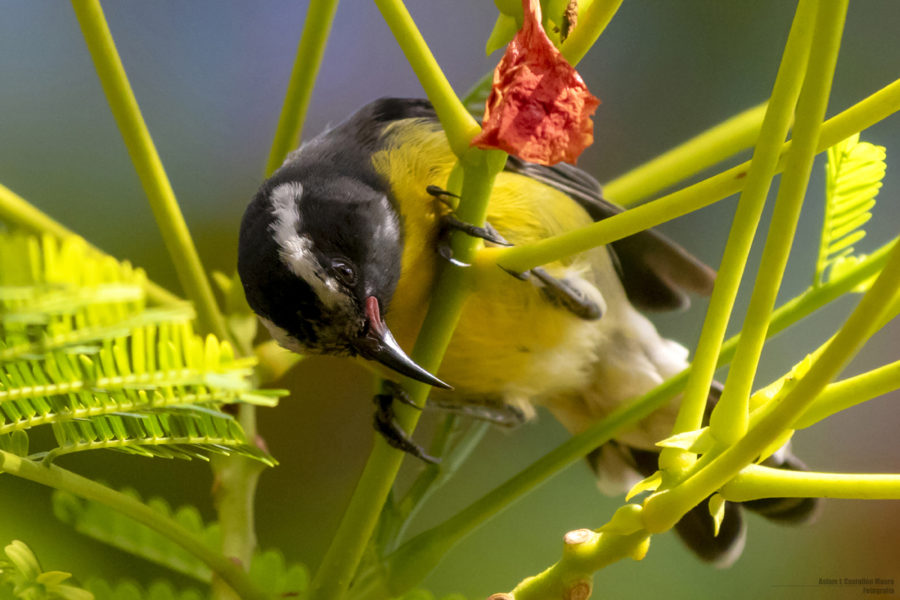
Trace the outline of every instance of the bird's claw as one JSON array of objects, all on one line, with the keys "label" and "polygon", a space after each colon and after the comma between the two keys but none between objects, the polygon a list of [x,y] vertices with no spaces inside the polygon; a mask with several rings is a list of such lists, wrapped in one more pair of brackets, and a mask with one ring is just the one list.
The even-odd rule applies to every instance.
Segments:
[{"label": "bird's claw", "polygon": [[[471,265],[454,258],[450,243],[449,234],[453,231],[460,231],[472,237],[478,238],[495,245],[506,246],[511,246],[488,222],[482,227],[462,221],[451,213],[440,216],[441,233],[438,245],[438,252],[440,256],[452,264],[459,267],[467,267]],[[426,192],[450,208],[452,212],[456,208],[458,195],[434,185],[426,186]]]},{"label": "bird's claw", "polygon": [[530,271],[543,285],[541,291],[550,301],[563,307],[571,312],[576,316],[584,320],[596,320],[602,317],[602,310],[599,305],[570,284],[564,279],[558,279],[550,275],[541,267],[536,267]]},{"label": "bird's claw", "polygon": [[[520,274],[504,268],[507,273],[521,280],[527,280],[532,273],[542,284],[541,290],[547,299],[571,312],[576,316],[585,320],[596,320],[602,316],[602,310],[600,306],[564,280],[558,279],[550,275],[540,266]],[[438,252],[446,260],[455,266],[466,267],[470,265],[454,258],[446,231],[458,230],[496,245],[513,246],[487,222],[481,227],[461,221],[450,213],[440,218],[444,233],[438,244]],[[451,199],[459,199],[458,195],[433,185],[428,185],[425,191],[452,209],[456,208]]]},{"label": "bird's claw", "polygon": [[574,287],[565,280],[553,277],[540,266],[527,271],[521,272],[514,271],[498,265],[503,270],[511,276],[523,281],[529,280],[532,275],[542,283],[540,289],[544,296],[551,302],[569,311],[583,320],[596,320],[602,317],[603,311],[600,305],[585,296],[581,291]]},{"label": "bird's claw", "polygon": [[505,246],[511,246],[490,224],[486,222],[484,227],[480,227],[460,220],[451,214],[442,217],[442,226],[447,229],[452,230],[461,231],[472,237],[478,238],[496,245]]},{"label": "bird's claw", "polygon": [[374,428],[385,440],[390,446],[407,453],[429,464],[439,464],[440,460],[427,454],[422,447],[412,441],[396,420],[393,405],[394,399],[421,410],[421,408],[411,400],[406,392],[397,383],[386,381],[382,393],[375,395],[374,400],[376,407],[374,418]]}]

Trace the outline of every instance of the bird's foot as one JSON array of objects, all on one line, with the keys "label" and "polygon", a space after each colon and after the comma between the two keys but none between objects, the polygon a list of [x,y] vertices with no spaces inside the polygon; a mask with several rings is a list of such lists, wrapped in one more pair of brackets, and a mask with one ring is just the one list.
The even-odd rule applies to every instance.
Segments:
[{"label": "bird's foot", "polygon": [[393,447],[409,454],[429,464],[439,464],[440,460],[427,454],[422,447],[412,441],[396,420],[393,405],[394,400],[421,410],[419,406],[414,402],[400,385],[391,381],[385,381],[383,385],[383,392],[374,396],[376,407],[374,418],[374,427],[377,432],[382,435],[386,442]]},{"label": "bird's foot", "polygon": [[558,279],[550,275],[541,267],[536,267],[530,271],[543,285],[540,290],[549,301],[566,309],[582,320],[596,320],[601,318],[603,313],[602,308],[595,302],[589,298],[580,290],[564,279]]},{"label": "bird's foot", "polygon": [[459,196],[437,186],[429,185],[425,191],[450,208],[451,212],[440,217],[441,232],[438,243],[438,252],[445,260],[457,266],[465,267],[470,265],[454,258],[450,242],[450,234],[454,231],[460,231],[472,237],[478,238],[495,245],[506,246],[511,246],[488,222],[482,227],[459,220],[453,213],[458,203]]},{"label": "bird's foot", "polygon": [[500,267],[510,275],[521,280],[529,280],[532,276],[540,282],[540,290],[548,301],[569,311],[579,318],[585,320],[596,320],[602,317],[603,311],[602,307],[586,296],[583,292],[572,285],[565,279],[559,279],[552,276],[542,267],[537,267],[524,272],[518,272],[507,269]]},{"label": "bird's foot", "polygon": [[[531,274],[542,284],[541,291],[549,301],[571,312],[576,316],[584,320],[598,320],[602,315],[602,309],[597,303],[588,298],[579,290],[564,280],[554,278],[540,266],[522,273],[505,270],[511,275],[522,280],[527,280]],[[445,259],[457,266],[469,266],[453,257],[448,233],[457,230],[497,245],[513,246],[487,222],[482,228],[458,219],[451,213],[442,217],[442,233],[438,245],[438,252]],[[454,210],[459,196],[437,186],[429,185],[425,191]]]}]

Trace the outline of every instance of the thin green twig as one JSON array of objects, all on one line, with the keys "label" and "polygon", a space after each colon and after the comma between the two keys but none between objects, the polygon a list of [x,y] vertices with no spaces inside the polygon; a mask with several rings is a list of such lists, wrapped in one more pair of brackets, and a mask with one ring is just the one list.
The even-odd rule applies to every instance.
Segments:
[{"label": "thin green twig", "polygon": [[224,318],[219,309],[209,282],[169,181],[142,116],[98,0],[72,0],[72,4],[107,99],[152,209],[180,281],[190,299],[195,305],[203,331],[213,333],[222,340],[231,340]]},{"label": "thin green twig", "polygon": [[[299,142],[313,89],[337,6],[337,0],[323,0],[309,3],[304,24],[281,113],[265,168],[264,176],[269,176],[280,166],[286,155],[296,147]],[[213,459],[212,464],[216,479],[214,499],[222,529],[223,551],[248,566],[257,543],[255,528],[255,496],[259,476],[262,470],[258,464],[240,457],[229,457]],[[238,408],[238,419],[248,439],[254,440],[257,436],[257,419],[255,406],[243,405]],[[228,597],[228,592],[214,582],[213,596],[218,599]],[[263,369],[271,367],[267,363]]]},{"label": "thin green twig", "polygon": [[[460,157],[463,168],[462,187],[459,191],[462,200],[457,211],[458,219],[479,225],[484,222],[494,178],[506,162],[506,154],[499,152],[485,152],[469,149],[469,142],[480,128],[456,96],[402,2],[398,0],[376,0],[376,4],[393,33],[434,107],[453,151]],[[378,438],[340,525],[311,584],[310,599],[315,600],[336,599],[344,595],[358,566],[403,459],[403,453],[388,446],[383,439]],[[438,278],[432,301],[412,353],[412,358],[427,370],[436,372],[460,315],[467,288],[465,281],[469,276],[468,270],[447,265]],[[470,236],[455,234],[451,240],[454,256],[464,262],[473,262],[479,242]],[[420,413],[402,406],[397,415],[398,424],[410,434],[414,429]],[[414,402],[423,406],[430,388],[418,382],[406,381],[404,387]]]},{"label": "thin green twig", "polygon": [[301,137],[305,118],[315,82],[339,0],[313,0],[309,4],[286,94],[273,142],[266,164],[265,171],[266,176],[271,175],[281,164],[287,154],[297,146]]},{"label": "thin green twig", "polygon": [[5,451],[0,451],[0,471],[50,487],[70,492],[80,497],[108,506],[165,536],[202,561],[244,600],[264,600],[268,597],[252,583],[248,575],[226,557],[212,549],[202,540],[178,523],[136,499],[91,480],[54,465],[44,466]]},{"label": "thin green twig", "polygon": [[856,376],[830,384],[816,400],[793,425],[797,430],[808,427],[832,415],[849,408],[900,388],[900,360]]},{"label": "thin green twig", "polygon": [[900,474],[849,474],[796,471],[766,467],[758,465],[748,465],[739,474],[722,488],[721,493],[726,500],[741,502],[764,498],[791,497],[810,497],[860,499],[900,499]]}]

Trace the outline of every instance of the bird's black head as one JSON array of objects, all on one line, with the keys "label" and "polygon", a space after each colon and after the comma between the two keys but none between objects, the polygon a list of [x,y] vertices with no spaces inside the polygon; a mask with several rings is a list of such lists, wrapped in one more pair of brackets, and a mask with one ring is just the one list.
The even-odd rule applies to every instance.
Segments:
[{"label": "bird's black head", "polygon": [[297,352],[338,355],[360,355],[377,361],[403,374],[434,385],[443,384],[417,365],[402,352],[385,325],[383,317],[400,277],[402,246],[402,224],[386,193],[363,179],[345,176],[326,169],[307,169],[285,166],[264,183],[244,215],[240,232],[238,268],[248,302],[281,346]]}]

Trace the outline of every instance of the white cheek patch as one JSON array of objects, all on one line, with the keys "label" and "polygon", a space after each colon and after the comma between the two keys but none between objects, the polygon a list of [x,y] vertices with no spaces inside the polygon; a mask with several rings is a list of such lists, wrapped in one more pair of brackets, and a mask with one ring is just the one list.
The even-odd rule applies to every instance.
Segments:
[{"label": "white cheek patch", "polygon": [[302,354],[307,351],[307,348],[301,344],[297,338],[293,337],[284,329],[275,324],[270,320],[260,316],[259,319],[263,324],[278,344],[284,348],[297,353]]},{"label": "white cheek patch", "polygon": [[300,221],[299,206],[303,191],[302,185],[298,182],[287,182],[274,187],[270,195],[274,220],[270,227],[274,238],[280,249],[279,253],[282,260],[294,274],[304,280],[313,290],[326,307],[332,307],[349,301],[336,280],[328,275],[312,250],[313,242],[309,237],[299,234]]}]

